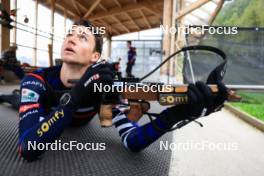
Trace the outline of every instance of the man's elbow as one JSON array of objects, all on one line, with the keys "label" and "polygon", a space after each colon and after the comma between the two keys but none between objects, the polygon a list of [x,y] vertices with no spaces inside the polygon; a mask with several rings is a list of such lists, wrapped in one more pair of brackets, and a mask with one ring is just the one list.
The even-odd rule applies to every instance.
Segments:
[{"label": "man's elbow", "polygon": [[133,153],[138,153],[142,151],[142,149],[138,148],[131,147],[127,147],[128,150]]},{"label": "man's elbow", "polygon": [[142,151],[144,149],[142,148],[141,148],[135,145],[131,145],[130,143],[126,143],[125,145],[124,143],[124,147],[129,151],[134,153],[138,153]]},{"label": "man's elbow", "polygon": [[19,156],[26,160],[30,162],[33,161],[37,160],[39,156],[40,154],[41,156],[41,152],[38,150],[29,146],[28,141],[22,141],[20,145],[19,146]]}]

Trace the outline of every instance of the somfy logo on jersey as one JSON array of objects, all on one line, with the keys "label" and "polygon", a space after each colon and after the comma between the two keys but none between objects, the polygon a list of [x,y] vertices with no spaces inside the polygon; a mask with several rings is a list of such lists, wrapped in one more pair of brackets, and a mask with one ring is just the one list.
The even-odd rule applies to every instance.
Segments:
[{"label": "somfy logo on jersey", "polygon": [[34,91],[29,89],[23,88],[21,92],[22,96],[21,94],[21,101],[22,103],[29,102],[37,102],[39,98],[39,94]]}]

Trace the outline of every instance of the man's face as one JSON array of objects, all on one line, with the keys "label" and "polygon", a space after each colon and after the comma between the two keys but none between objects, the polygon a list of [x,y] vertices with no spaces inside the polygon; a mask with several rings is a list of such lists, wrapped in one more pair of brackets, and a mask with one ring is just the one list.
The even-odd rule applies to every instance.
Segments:
[{"label": "man's face", "polygon": [[75,26],[75,24],[72,28],[71,32],[68,33],[63,43],[61,50],[61,57],[64,63],[75,64],[86,66],[88,66],[96,62],[97,62],[100,57],[100,53],[94,51],[95,45],[95,37],[89,29],[83,26]]},{"label": "man's face", "polygon": [[130,48],[131,46],[131,45],[128,41],[127,43],[127,47]]}]

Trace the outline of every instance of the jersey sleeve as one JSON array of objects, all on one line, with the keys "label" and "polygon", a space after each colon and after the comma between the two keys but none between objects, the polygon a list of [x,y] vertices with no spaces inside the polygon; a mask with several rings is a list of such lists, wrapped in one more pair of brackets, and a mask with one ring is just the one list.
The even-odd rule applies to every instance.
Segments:
[{"label": "jersey sleeve", "polygon": [[49,97],[47,89],[45,82],[42,77],[36,74],[30,74],[22,80],[20,89],[21,93],[20,101],[19,114],[19,155],[28,160],[33,160],[37,158],[41,154],[46,151],[41,151],[37,149],[31,148],[33,144],[54,142],[53,141],[60,136],[63,130],[71,121],[76,108],[72,106],[59,106],[53,111],[49,113],[45,111],[45,99]]},{"label": "jersey sleeve", "polygon": [[145,124],[141,126],[139,125],[135,122],[133,122],[127,118],[126,114],[121,111],[120,108],[116,108],[114,109],[113,110],[113,122],[121,138],[123,144],[125,148],[132,152],[138,152],[144,149],[161,137],[165,132],[158,129],[153,126],[153,122],[155,125],[161,129],[167,129],[167,126],[162,122],[161,122],[159,118],[156,119],[151,122]]}]

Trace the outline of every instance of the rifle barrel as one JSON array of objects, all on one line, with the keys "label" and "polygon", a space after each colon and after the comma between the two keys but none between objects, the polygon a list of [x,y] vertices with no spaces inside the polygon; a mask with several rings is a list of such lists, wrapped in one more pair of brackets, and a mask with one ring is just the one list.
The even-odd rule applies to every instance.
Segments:
[{"label": "rifle barrel", "polygon": [[250,91],[264,91],[264,85],[227,85],[225,86],[233,90],[237,90]]}]

